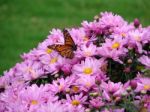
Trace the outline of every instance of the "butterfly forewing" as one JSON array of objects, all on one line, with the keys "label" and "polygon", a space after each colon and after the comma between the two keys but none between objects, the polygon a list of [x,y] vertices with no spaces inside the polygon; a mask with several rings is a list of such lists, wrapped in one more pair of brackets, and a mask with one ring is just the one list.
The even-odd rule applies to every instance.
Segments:
[{"label": "butterfly forewing", "polygon": [[65,45],[69,45],[73,47],[74,45],[75,47],[75,44],[71,36],[67,30],[65,29],[64,28],[63,33],[65,41]]}]

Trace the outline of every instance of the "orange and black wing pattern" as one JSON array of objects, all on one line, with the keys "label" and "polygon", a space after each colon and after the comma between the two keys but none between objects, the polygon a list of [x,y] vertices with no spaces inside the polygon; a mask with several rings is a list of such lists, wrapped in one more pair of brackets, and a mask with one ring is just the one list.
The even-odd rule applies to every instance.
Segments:
[{"label": "orange and black wing pattern", "polygon": [[71,36],[67,30],[66,29],[64,30],[63,31],[65,43],[64,45],[56,45],[58,44],[54,45],[56,44],[48,46],[48,48],[52,49],[58,52],[61,56],[72,59],[74,56],[74,51],[73,53],[74,49],[73,49],[75,46],[75,44]]},{"label": "orange and black wing pattern", "polygon": [[65,45],[75,46],[75,44],[71,36],[67,30],[65,29],[64,28],[63,32],[65,43]]}]

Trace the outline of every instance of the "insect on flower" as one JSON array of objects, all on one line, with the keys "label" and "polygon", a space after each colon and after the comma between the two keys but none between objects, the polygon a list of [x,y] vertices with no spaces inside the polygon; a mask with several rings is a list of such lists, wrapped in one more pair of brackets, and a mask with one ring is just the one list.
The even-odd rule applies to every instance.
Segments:
[{"label": "insect on flower", "polygon": [[61,56],[72,59],[74,56],[74,51],[78,50],[77,49],[77,47],[74,42],[71,36],[68,31],[69,30],[64,29],[63,31],[64,39],[65,40],[64,45],[55,44],[53,45],[49,45],[48,48],[52,49],[58,52]]}]

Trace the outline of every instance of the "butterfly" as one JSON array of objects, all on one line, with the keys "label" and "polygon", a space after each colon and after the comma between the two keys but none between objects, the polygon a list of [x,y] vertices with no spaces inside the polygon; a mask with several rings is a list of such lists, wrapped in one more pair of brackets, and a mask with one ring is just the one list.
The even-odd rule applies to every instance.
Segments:
[{"label": "butterfly", "polygon": [[77,49],[77,47],[74,42],[71,36],[68,31],[69,30],[64,29],[63,31],[64,39],[64,45],[55,44],[53,45],[49,45],[48,48],[51,49],[55,50],[56,51],[62,56],[66,58],[68,58],[72,59],[74,56],[74,51],[78,50]]}]

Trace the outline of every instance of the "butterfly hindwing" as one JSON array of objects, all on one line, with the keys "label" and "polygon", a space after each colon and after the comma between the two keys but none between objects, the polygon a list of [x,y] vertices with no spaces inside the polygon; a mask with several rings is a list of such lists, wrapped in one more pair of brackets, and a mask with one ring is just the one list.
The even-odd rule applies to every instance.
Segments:
[{"label": "butterfly hindwing", "polygon": [[61,54],[61,55],[67,58],[73,58],[74,54],[72,50],[73,49],[69,49],[65,50],[59,53]]},{"label": "butterfly hindwing", "polygon": [[54,50],[56,50],[59,54],[60,52],[60,56],[61,55],[64,57],[69,58],[73,58],[74,55],[72,49],[69,45],[51,45],[47,47]]},{"label": "butterfly hindwing", "polygon": [[64,28],[63,32],[65,43],[65,45],[69,45],[73,47],[74,45],[75,47],[75,44],[71,36],[67,30],[65,29]]},{"label": "butterfly hindwing", "polygon": [[54,50],[56,50],[58,52],[64,51],[65,50],[70,49],[70,46],[64,45],[51,45],[47,47]]}]

